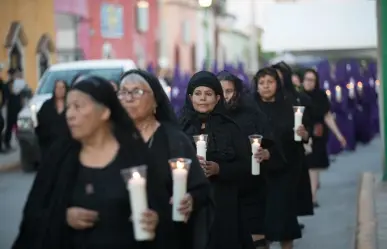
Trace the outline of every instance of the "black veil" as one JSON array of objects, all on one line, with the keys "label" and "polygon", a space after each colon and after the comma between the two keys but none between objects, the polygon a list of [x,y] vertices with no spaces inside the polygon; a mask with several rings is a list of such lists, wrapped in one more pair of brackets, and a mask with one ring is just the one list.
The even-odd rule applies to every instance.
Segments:
[{"label": "black veil", "polygon": [[[183,107],[180,113],[180,125],[184,127],[189,120],[196,120],[196,121],[209,119],[210,117],[219,116],[231,120],[226,114],[227,112],[225,105],[225,100],[223,94],[223,90],[220,82],[214,74],[210,72],[206,71],[199,71],[192,76],[188,83],[186,94],[185,102]],[[194,110],[190,96],[193,92],[198,86],[205,86],[211,88],[220,98],[218,102],[215,107],[211,113],[199,113]]]},{"label": "black veil", "polygon": [[152,89],[157,106],[155,115],[156,119],[160,122],[165,122],[169,123],[173,125],[178,125],[177,118],[169,99],[159,81],[157,77],[150,73],[139,69],[134,69],[124,73],[119,80],[121,81],[127,76],[132,74],[136,74],[144,78]]},{"label": "black veil", "polygon": [[293,96],[297,96],[297,92],[292,82],[292,70],[290,66],[283,61],[273,65],[272,67],[275,69],[280,71],[282,75],[283,79],[282,83],[285,91]]}]

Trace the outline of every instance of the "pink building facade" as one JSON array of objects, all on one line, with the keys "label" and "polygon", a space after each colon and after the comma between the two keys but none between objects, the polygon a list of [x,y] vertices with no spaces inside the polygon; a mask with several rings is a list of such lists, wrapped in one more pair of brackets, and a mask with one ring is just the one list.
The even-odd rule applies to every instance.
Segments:
[{"label": "pink building facade", "polygon": [[[88,59],[91,57],[90,53],[91,33],[89,9],[88,0],[54,0],[55,14],[60,17],[56,19],[57,39],[63,39],[60,41],[57,40],[57,44],[61,44],[66,49],[72,49],[69,47],[74,47],[74,50],[82,54],[82,59]],[[63,33],[68,32],[65,34],[71,34],[73,31],[73,38],[71,44],[65,44],[66,41],[64,41],[66,36],[58,35],[59,33]],[[61,46],[57,46],[59,50]],[[74,25],[69,25],[70,22]]]},{"label": "pink building facade", "polygon": [[90,59],[108,58],[127,59],[132,59],[140,68],[144,68],[149,64],[156,65],[158,52],[157,50],[158,12],[157,0],[149,0],[145,1],[133,0],[89,0],[90,26],[92,32],[90,48]]}]

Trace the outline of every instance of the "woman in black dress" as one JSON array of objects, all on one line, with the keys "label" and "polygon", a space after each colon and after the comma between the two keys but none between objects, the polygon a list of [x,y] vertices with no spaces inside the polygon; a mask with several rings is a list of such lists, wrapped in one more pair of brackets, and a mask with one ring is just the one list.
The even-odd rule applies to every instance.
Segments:
[{"label": "woman in black dress", "polygon": [[[265,114],[259,110],[259,107],[249,95],[245,93],[242,81],[239,78],[227,71],[222,71],[217,76],[221,83],[226,103],[227,113],[238,125],[241,129],[246,140],[249,140],[248,136],[255,134],[262,135],[264,139],[262,143],[262,147],[268,149],[272,144],[270,131]],[[246,226],[253,239],[256,248],[265,248],[266,244],[264,237],[264,230],[265,192],[265,187],[262,175],[255,176],[250,174],[244,178],[240,185],[240,196],[241,208]],[[268,155],[268,152],[262,152]],[[251,162],[248,167],[251,167]],[[267,160],[269,158],[263,158]]]},{"label": "woman in black dress", "polygon": [[311,187],[313,202],[315,207],[319,206],[317,199],[317,192],[320,182],[319,172],[329,167],[329,160],[327,151],[328,131],[328,127],[330,128],[344,148],[346,145],[346,141],[337,126],[333,116],[330,110],[330,102],[324,90],[320,90],[319,78],[317,72],[312,69],[306,69],[304,75],[303,86],[305,91],[310,97],[312,103],[311,106],[312,135],[311,133],[312,141],[312,153],[307,156],[307,163],[309,167],[309,171],[311,182]]},{"label": "woman in black dress", "polygon": [[[148,150],[139,133],[121,105],[110,83],[100,77],[89,77],[74,84],[67,97],[66,104],[66,117],[71,133],[71,137],[61,137],[52,147],[40,171],[38,172],[23,212],[23,217],[18,237],[12,248],[17,249],[46,249],[50,248],[63,249],[91,248],[95,249],[160,248],[169,248],[172,241],[168,238],[173,231],[172,224],[166,220],[169,216],[169,195],[162,189],[162,184],[158,179],[157,170],[158,165],[149,160]],[[143,213],[143,221],[144,229],[157,236],[153,241],[145,242],[138,242],[134,240],[132,224],[130,219],[131,213],[129,196],[121,171],[135,166],[147,164],[147,191],[150,210]]]},{"label": "woman in black dress", "polygon": [[[297,220],[297,187],[302,160],[303,150],[302,142],[298,142],[294,141],[294,118],[293,105],[292,101],[285,97],[279,76],[274,68],[264,68],[259,70],[254,78],[255,98],[261,109],[267,116],[271,129],[273,129],[275,145],[276,150],[271,151],[270,159],[263,170],[267,188],[266,197],[265,228],[265,236],[268,241],[280,241],[282,249],[289,249],[293,248],[293,240],[301,238],[301,232]],[[296,131],[303,139],[308,140],[308,133],[302,124]]]},{"label": "woman in black dress", "polygon": [[49,149],[53,143],[57,140],[58,136],[64,136],[68,135],[69,130],[66,122],[65,113],[65,100],[68,90],[68,86],[66,82],[62,80],[57,80],[55,83],[53,97],[44,102],[37,115],[38,126],[35,129],[36,134],[38,139],[41,155],[43,161]]},{"label": "woman in black dress", "polygon": [[[297,91],[292,81],[292,71],[290,67],[284,61],[279,63],[272,66],[277,70],[277,72],[282,82],[282,85],[285,92],[286,97],[292,102],[293,106],[304,106],[305,108],[304,113],[305,127],[310,135],[312,133],[311,116],[311,100],[308,95],[301,91]],[[298,216],[308,216],[314,214],[310,179],[309,173],[309,169],[306,161],[305,150],[302,156],[302,163],[299,174],[299,181],[297,185],[297,211]],[[300,223],[300,226],[303,230],[304,225]]]},{"label": "woman in black dress", "polygon": [[211,230],[210,243],[210,249],[239,249],[244,248],[250,241],[250,247],[252,244],[252,240],[241,228],[241,214],[239,204],[238,185],[243,178],[251,174],[250,164],[251,154],[248,141],[244,137],[237,125],[230,118],[224,115],[226,112],[221,84],[213,73],[205,71],[200,71],[193,75],[189,82],[186,94],[186,101],[182,111],[181,122],[181,126],[186,134],[192,138],[193,135],[208,134],[206,157],[206,161],[203,157],[198,157],[202,167],[212,186],[216,205],[215,214],[215,219]]},{"label": "woman in black dress", "polygon": [[[157,78],[148,72],[140,70],[132,70],[125,73],[121,78],[118,96],[123,106],[126,110],[144,139],[151,152],[153,158],[160,163],[158,176],[163,182],[166,190],[172,197],[172,177],[170,167],[168,163],[168,159],[181,157],[190,158],[192,161],[189,171],[188,190],[186,197],[181,204],[181,212],[186,215],[188,224],[175,224],[177,229],[176,234],[180,239],[180,243],[179,248],[184,249],[194,248],[197,249],[204,249],[208,241],[208,236],[209,224],[197,225],[198,215],[210,204],[210,185],[201,168],[190,139],[181,131],[175,114],[167,96]],[[195,234],[193,229],[197,229]]]}]

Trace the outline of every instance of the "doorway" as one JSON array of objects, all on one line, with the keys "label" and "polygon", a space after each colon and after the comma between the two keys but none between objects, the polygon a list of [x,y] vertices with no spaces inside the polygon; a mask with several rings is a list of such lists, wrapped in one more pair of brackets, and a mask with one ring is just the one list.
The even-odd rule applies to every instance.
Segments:
[{"label": "doorway", "polygon": [[50,63],[49,64],[49,59],[46,53],[40,53],[39,56],[39,78],[41,78],[45,72],[49,67]]},{"label": "doorway", "polygon": [[18,45],[16,44],[14,44],[11,49],[10,54],[9,52],[10,69],[19,70],[17,71],[23,72],[23,56],[21,51]]}]

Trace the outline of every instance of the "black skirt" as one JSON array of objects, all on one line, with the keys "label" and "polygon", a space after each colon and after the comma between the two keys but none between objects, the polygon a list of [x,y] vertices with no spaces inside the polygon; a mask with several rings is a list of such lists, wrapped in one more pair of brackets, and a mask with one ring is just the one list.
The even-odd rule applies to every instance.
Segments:
[{"label": "black skirt", "polygon": [[288,241],[298,239],[302,237],[301,231],[297,219],[297,201],[296,194],[297,182],[293,173],[285,173],[275,176],[271,176],[267,184],[267,194],[266,203],[265,220],[264,224],[265,228],[265,238],[269,241]]},{"label": "black skirt", "polygon": [[243,195],[240,197],[241,209],[243,216],[244,223],[246,227],[250,234],[254,234],[258,235],[260,234],[264,234],[264,220],[266,203],[265,200],[266,196],[265,193],[266,191],[264,179],[261,177],[256,177],[258,178],[253,191],[248,194]]},{"label": "black skirt", "polygon": [[307,160],[304,160],[300,174],[299,181],[297,188],[297,215],[300,216],[309,216],[314,214],[313,202],[312,199],[311,186],[309,173],[308,168],[306,161]]},{"label": "black skirt", "polygon": [[327,169],[329,166],[329,159],[327,149],[327,140],[324,138],[315,138],[314,136],[312,146],[312,153],[306,156],[307,164],[310,170],[311,169]]}]

